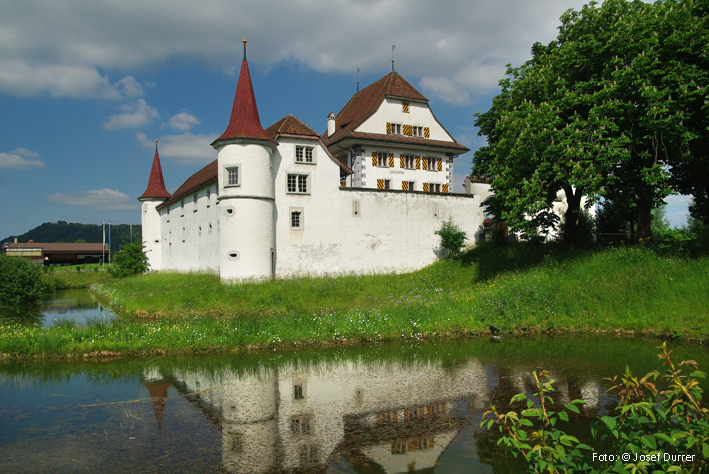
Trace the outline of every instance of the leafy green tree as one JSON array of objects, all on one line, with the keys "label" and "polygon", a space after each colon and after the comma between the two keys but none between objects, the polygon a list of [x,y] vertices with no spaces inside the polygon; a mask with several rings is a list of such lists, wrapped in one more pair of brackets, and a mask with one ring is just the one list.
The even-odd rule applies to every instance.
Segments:
[{"label": "leafy green tree", "polygon": [[583,195],[593,202],[605,196],[632,209],[639,239],[649,238],[651,231],[651,213],[681,180],[679,174],[674,179],[668,172],[703,152],[698,138],[706,135],[706,118],[709,108],[704,104],[709,78],[709,68],[705,67],[708,34],[706,22],[707,2],[666,0],[647,5],[640,1],[607,0],[600,6],[593,2],[578,11],[569,10],[562,17],[558,38],[547,45],[536,43],[532,48],[532,59],[520,67],[508,67],[507,77],[500,82],[502,89],[488,112],[476,115],[480,135],[487,137],[488,145],[475,152],[472,175],[489,178],[496,195],[489,203],[501,211],[501,216],[511,227],[528,235],[543,233],[554,224],[552,203],[560,191],[566,196],[567,242],[574,242]]},{"label": "leafy green tree", "polygon": [[434,232],[441,237],[441,248],[450,256],[454,258],[459,255],[467,238],[467,234],[459,228],[457,224],[453,221],[452,217],[444,221],[440,229]]},{"label": "leafy green tree", "polygon": [[41,272],[39,266],[31,263],[23,258],[0,255],[0,304],[9,305],[17,305],[34,303],[40,296],[42,292],[43,286],[40,279]]},{"label": "leafy green tree", "polygon": [[116,254],[110,268],[110,272],[114,277],[121,278],[137,274],[141,274],[148,270],[148,259],[144,251],[144,246],[141,241],[131,244],[127,244],[122,251]]}]

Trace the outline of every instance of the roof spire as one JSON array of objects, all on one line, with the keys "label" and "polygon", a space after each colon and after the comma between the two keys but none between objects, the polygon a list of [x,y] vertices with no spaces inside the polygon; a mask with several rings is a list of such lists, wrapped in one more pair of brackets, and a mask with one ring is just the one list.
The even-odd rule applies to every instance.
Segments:
[{"label": "roof spire", "polygon": [[150,174],[148,185],[145,192],[138,199],[151,198],[157,198],[166,199],[170,197],[170,193],[165,188],[157,146],[158,141],[156,138],[156,147]]},{"label": "roof spire", "polygon": [[228,127],[220,137],[212,143],[213,147],[218,148],[223,140],[240,140],[244,139],[257,140],[264,140],[275,146],[276,144],[264,130],[261,124],[259,116],[246,57],[246,41],[245,37],[243,41],[244,47],[244,57],[241,68]]},{"label": "roof spire", "polygon": [[395,45],[392,44],[392,61],[391,59],[392,65],[392,72],[394,72],[394,53]]},{"label": "roof spire", "polygon": [[357,92],[359,92],[359,74],[360,70],[361,69],[357,68],[357,82],[356,80],[357,88]]}]

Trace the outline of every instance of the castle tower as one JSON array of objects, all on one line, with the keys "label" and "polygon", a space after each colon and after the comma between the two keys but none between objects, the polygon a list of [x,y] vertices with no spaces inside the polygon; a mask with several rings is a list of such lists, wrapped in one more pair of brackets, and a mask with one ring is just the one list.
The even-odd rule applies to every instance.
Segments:
[{"label": "castle tower", "polygon": [[162,249],[160,215],[156,208],[171,196],[165,187],[156,141],[156,147],[153,161],[148,185],[146,190],[138,199],[142,203],[141,208],[142,240],[151,270],[160,270],[162,267]]},{"label": "castle tower", "polygon": [[220,239],[220,275],[222,280],[253,277],[260,278],[273,276],[275,264],[275,194],[272,155],[277,145],[264,130],[261,125],[246,59],[246,41],[244,38],[244,55],[229,124],[226,130],[212,145],[218,152],[218,167]]}]

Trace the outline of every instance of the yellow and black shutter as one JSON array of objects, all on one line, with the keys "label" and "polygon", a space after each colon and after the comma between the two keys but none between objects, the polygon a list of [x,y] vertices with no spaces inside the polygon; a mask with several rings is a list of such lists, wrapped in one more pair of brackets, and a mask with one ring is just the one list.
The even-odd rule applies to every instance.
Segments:
[{"label": "yellow and black shutter", "polygon": [[416,169],[421,169],[421,158],[420,156],[416,156],[415,158],[416,164]]},{"label": "yellow and black shutter", "polygon": [[377,179],[377,188],[383,190],[384,188],[384,179]]},{"label": "yellow and black shutter", "polygon": [[372,152],[372,165],[376,167],[378,164],[378,156],[377,152]]},{"label": "yellow and black shutter", "polygon": [[391,134],[392,132],[392,124],[389,122],[387,122],[386,125],[386,132],[387,134]]},{"label": "yellow and black shutter", "polygon": [[429,127],[424,127],[424,137],[426,138],[430,138],[430,131]]},{"label": "yellow and black shutter", "polygon": [[394,166],[394,155],[393,153],[389,153],[388,158],[388,164],[390,168],[393,168]]}]

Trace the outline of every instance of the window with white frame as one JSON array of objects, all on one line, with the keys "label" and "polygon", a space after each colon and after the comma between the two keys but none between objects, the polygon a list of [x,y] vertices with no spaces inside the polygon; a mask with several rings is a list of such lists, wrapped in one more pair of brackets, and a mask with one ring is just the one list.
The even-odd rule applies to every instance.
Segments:
[{"label": "window with white frame", "polygon": [[296,154],[295,161],[298,163],[310,163],[310,164],[314,163],[313,154],[313,147],[296,146]]},{"label": "window with white frame", "polygon": [[437,158],[433,157],[427,157],[427,169],[430,171],[436,171],[437,169]]},{"label": "window with white frame", "polygon": [[240,186],[240,171],[239,166],[230,166],[225,168],[225,186]]},{"label": "window with white frame", "polygon": [[422,137],[424,136],[423,129],[423,127],[417,126],[412,126],[412,134],[413,136]]},{"label": "window with white frame", "polygon": [[429,183],[429,192],[436,193],[440,193],[441,191],[441,187],[440,183]]},{"label": "window with white frame", "polygon": [[388,154],[384,152],[380,152],[378,153],[377,154],[377,166],[382,167],[388,167]]},{"label": "window with white frame", "polygon": [[412,155],[404,155],[404,160],[405,168],[408,169],[412,169],[415,167],[415,163],[414,156]]},{"label": "window with white frame", "polygon": [[387,189],[391,189],[391,180],[389,179],[384,179],[384,189],[389,190]]},{"label": "window with white frame", "polygon": [[287,174],[287,192],[290,193],[309,194],[309,175],[303,174]]}]

